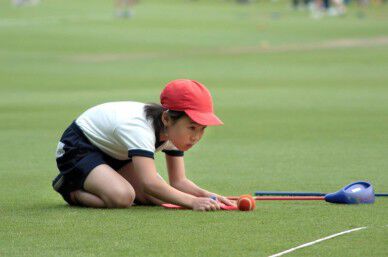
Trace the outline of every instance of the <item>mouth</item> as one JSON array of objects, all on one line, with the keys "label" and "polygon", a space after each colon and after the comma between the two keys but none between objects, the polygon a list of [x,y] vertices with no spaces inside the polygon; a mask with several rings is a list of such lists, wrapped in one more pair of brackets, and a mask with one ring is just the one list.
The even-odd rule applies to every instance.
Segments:
[{"label": "mouth", "polygon": [[186,151],[190,149],[193,145],[194,144],[186,144],[183,146],[178,147],[179,150],[182,151]]}]

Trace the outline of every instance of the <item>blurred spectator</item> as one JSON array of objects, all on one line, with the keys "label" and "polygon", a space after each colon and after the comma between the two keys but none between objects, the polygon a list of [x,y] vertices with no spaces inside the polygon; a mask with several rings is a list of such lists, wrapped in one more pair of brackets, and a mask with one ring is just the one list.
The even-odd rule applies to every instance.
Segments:
[{"label": "blurred spectator", "polygon": [[312,1],[310,0],[292,0],[292,3],[293,9],[298,10],[300,9],[304,9],[310,5],[308,4]]},{"label": "blurred spectator", "polygon": [[31,5],[35,5],[39,3],[41,1],[37,0],[11,0],[12,5],[17,6]]},{"label": "blurred spectator", "polygon": [[329,15],[334,16],[340,15],[344,15],[346,12],[346,8],[343,0],[332,0],[332,7],[329,7],[327,10]]},{"label": "blurred spectator", "polygon": [[119,17],[125,18],[129,18],[133,16],[133,12],[132,8],[137,2],[137,0],[115,0],[116,2],[116,16]]},{"label": "blurred spectator", "polygon": [[327,10],[330,8],[330,0],[323,0],[323,7],[326,11]]},{"label": "blurred spectator", "polygon": [[311,14],[313,18],[320,18],[324,16],[326,14],[330,16],[334,16],[343,15],[346,13],[346,7],[343,1],[344,0],[315,0],[311,2],[310,7]]}]

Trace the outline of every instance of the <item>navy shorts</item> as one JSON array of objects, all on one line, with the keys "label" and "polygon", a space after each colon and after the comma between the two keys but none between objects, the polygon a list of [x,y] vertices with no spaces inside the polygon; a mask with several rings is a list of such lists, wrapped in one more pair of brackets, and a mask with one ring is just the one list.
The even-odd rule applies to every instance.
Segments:
[{"label": "navy shorts", "polygon": [[83,185],[90,172],[96,167],[102,164],[108,165],[115,170],[118,170],[131,161],[132,160],[118,160],[109,156],[100,150],[89,141],[75,122],[74,122],[64,131],[57,148],[56,157],[57,166],[60,172],[60,173],[53,181],[52,185],[55,190],[62,195],[65,200],[71,205],[76,204],[70,200],[70,192],[80,189],[84,189]]}]

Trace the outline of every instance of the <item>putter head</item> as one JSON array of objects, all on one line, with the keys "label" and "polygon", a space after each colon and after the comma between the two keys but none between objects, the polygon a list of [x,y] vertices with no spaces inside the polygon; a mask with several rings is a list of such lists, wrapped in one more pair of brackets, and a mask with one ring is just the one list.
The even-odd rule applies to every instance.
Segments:
[{"label": "putter head", "polygon": [[370,183],[363,181],[357,181],[346,186],[340,190],[336,192],[327,194],[325,198],[326,201],[331,203],[354,204],[365,204],[374,203],[375,199],[374,191],[373,187]]}]

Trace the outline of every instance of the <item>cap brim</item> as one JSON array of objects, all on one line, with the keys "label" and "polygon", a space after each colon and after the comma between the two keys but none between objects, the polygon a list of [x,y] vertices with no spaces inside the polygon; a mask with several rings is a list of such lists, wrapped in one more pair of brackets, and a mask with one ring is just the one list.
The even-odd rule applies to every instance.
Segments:
[{"label": "cap brim", "polygon": [[213,113],[205,113],[192,110],[186,110],[185,113],[195,122],[201,125],[208,126],[216,126],[223,125],[223,122]]}]

